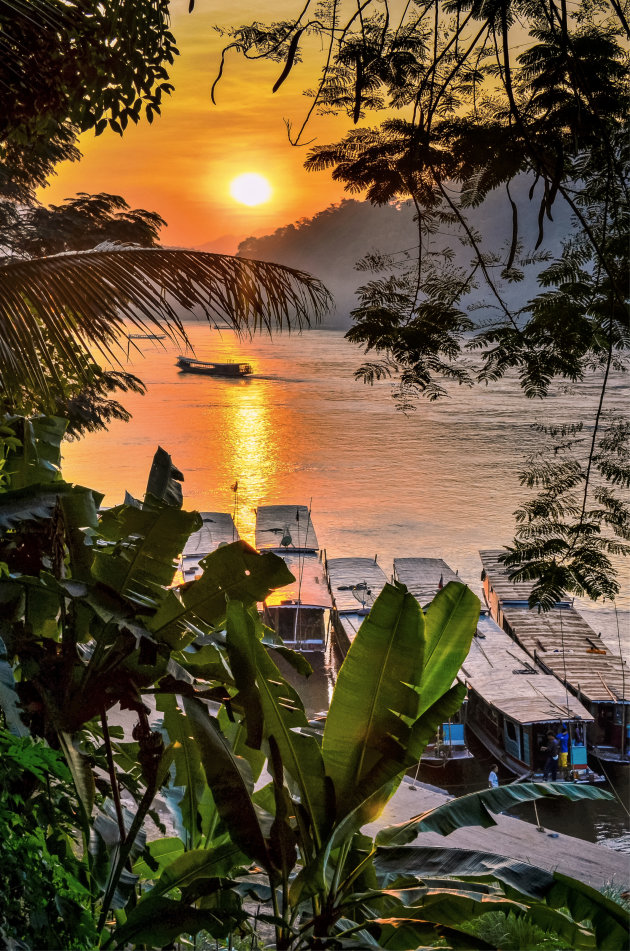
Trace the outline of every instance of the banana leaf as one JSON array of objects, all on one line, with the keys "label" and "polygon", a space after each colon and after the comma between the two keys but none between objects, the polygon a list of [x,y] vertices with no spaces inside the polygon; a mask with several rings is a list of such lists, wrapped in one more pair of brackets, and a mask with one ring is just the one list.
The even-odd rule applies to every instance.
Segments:
[{"label": "banana leaf", "polygon": [[248,613],[243,604],[233,601],[229,605],[227,620],[227,649],[240,698],[245,706],[246,721],[254,720],[253,728],[248,724],[248,737],[255,738],[264,724],[265,736],[274,738],[284,768],[297,785],[301,804],[309,819],[316,846],[321,844],[324,832],[332,820],[332,789],[325,775],[322,755],[317,739],[300,729],[308,729],[308,721],[298,694],[283,678],[259,638],[263,626],[252,613]]},{"label": "banana leaf", "polygon": [[364,824],[377,818],[402,781],[404,769],[413,765],[419,761],[428,742],[435,736],[438,726],[459,710],[466,693],[465,685],[457,684],[449,690],[418,718],[411,728],[406,749],[401,747],[397,748],[392,742],[387,747],[384,742],[382,748],[383,755],[370,772],[365,775],[354,791],[347,815],[354,813],[356,818],[355,827],[359,828]]},{"label": "banana leaf", "polygon": [[267,848],[251,797],[253,786],[250,767],[246,760],[236,757],[221,731],[216,720],[209,715],[207,709],[202,702],[194,699],[184,698],[184,707],[192,734],[199,748],[202,763],[210,789],[220,815],[234,843],[246,854],[269,871],[270,863]]},{"label": "banana leaf", "polygon": [[6,421],[14,431],[21,444],[9,447],[3,467],[3,476],[8,477],[9,489],[16,490],[39,484],[45,485],[61,481],[61,443],[68,424],[67,420],[52,416],[37,416],[29,419],[22,417],[9,417]]},{"label": "banana leaf", "polygon": [[132,871],[141,881],[150,881],[159,878],[162,872],[178,858],[184,854],[185,850],[184,844],[180,838],[175,836],[171,836],[149,841],[142,855],[133,865]]},{"label": "banana leaf", "polygon": [[[64,500],[79,493],[91,494],[96,505],[100,504],[102,497],[99,493],[60,480],[49,484],[33,483],[19,489],[7,491],[0,491],[0,530],[13,529],[18,529],[23,523],[49,519],[52,515],[58,502],[63,505]],[[87,520],[84,525],[90,525]]]},{"label": "banana leaf", "polygon": [[[505,856],[470,850],[427,847],[403,847],[396,848],[378,848],[374,857],[374,864],[379,881],[385,886],[401,878],[412,876],[427,883],[436,875],[461,879],[467,885],[469,879],[485,883],[500,882],[508,898],[528,904],[530,917],[543,929],[551,928],[566,937],[573,947],[591,947],[594,941],[589,939],[588,930],[592,929],[597,947],[612,949],[623,947],[623,933],[627,927],[627,913],[614,902],[590,886],[557,872],[548,871]],[[572,919],[556,910],[568,908]],[[580,926],[581,921],[589,923],[587,930]],[[456,882],[450,881],[449,888]]]},{"label": "banana leaf", "polygon": [[182,796],[174,797],[172,789],[167,797],[170,806],[176,806],[184,830],[188,845],[194,848],[200,844],[202,836],[201,828],[202,818],[202,798],[207,785],[198,747],[191,735],[191,730],[184,712],[179,707],[176,696],[172,694],[156,694],[156,708],[164,713],[163,726],[174,749],[175,774],[172,785],[183,788]]},{"label": "banana leaf", "polygon": [[151,508],[155,506],[156,501],[161,502],[169,506],[181,509],[183,502],[183,495],[181,483],[184,479],[183,474],[173,465],[171,455],[159,446],[154,455],[145,493],[143,508]]},{"label": "banana leaf", "polygon": [[165,588],[172,583],[175,571],[175,559],[182,550],[189,536],[202,523],[197,512],[189,513],[170,507],[149,510],[121,505],[105,512],[100,519],[100,533],[110,544],[106,549],[99,548],[95,555],[92,571],[93,578],[143,609],[157,608],[166,595]]},{"label": "banana leaf", "polygon": [[283,559],[270,552],[260,554],[245,542],[239,541],[221,547],[202,560],[203,575],[199,579],[184,586],[180,594],[171,591],[163,601],[157,613],[148,623],[155,636],[180,649],[200,634],[223,623],[226,617],[227,601],[231,599],[241,601],[248,605],[263,601],[271,591],[294,580]]},{"label": "banana leaf", "polygon": [[424,619],[418,603],[404,588],[387,584],[378,597],[353,642],[340,669],[324,730],[322,750],[326,771],[333,781],[336,794],[336,817],[339,822],[353,806],[356,788],[384,756],[400,757],[402,769],[411,726],[418,716],[419,699],[418,694],[422,676],[424,647]]},{"label": "banana leaf", "polygon": [[4,714],[6,725],[9,731],[16,736],[23,737],[29,734],[28,726],[22,721],[18,695],[16,690],[13,669],[9,663],[5,642],[0,637],[0,706]]},{"label": "banana leaf", "polygon": [[425,650],[419,715],[429,708],[449,689],[469,651],[479,616],[480,601],[468,587],[458,582],[449,582],[437,595],[430,604],[425,616]]},{"label": "banana leaf", "polygon": [[226,937],[234,928],[235,924],[231,913],[222,919],[212,910],[206,911],[187,906],[176,900],[149,895],[147,899],[140,902],[129,914],[125,923],[117,929],[104,947],[123,948],[130,945],[154,948],[170,947],[181,934],[195,935],[202,931],[218,938]]},{"label": "banana leaf", "polygon": [[606,791],[590,786],[567,783],[523,783],[479,791],[451,800],[421,814],[404,823],[379,830],[375,840],[377,845],[404,845],[413,841],[420,832],[431,831],[446,835],[461,827],[480,826],[487,828],[497,823],[491,812],[499,813],[525,802],[547,797],[563,798],[572,801],[588,799],[614,799],[613,795]]},{"label": "banana leaf", "polygon": [[79,752],[74,745],[71,736],[59,729],[57,733],[66,762],[70,770],[78,797],[84,811],[84,826],[89,823],[95,799],[95,785],[94,776],[88,758]]},{"label": "banana leaf", "polygon": [[477,882],[498,881],[530,899],[542,900],[554,882],[554,874],[516,859],[490,853],[456,848],[402,846],[397,847],[378,847],[374,859],[374,864],[380,885],[386,888],[401,878],[413,876],[424,881],[436,876],[463,879],[473,878]]}]

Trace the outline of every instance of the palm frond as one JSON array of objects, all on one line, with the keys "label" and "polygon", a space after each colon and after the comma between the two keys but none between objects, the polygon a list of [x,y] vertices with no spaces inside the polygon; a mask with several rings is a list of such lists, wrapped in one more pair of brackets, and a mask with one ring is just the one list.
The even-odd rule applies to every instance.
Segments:
[{"label": "palm frond", "polygon": [[125,350],[122,336],[130,325],[144,332],[161,332],[182,343],[188,342],[181,310],[200,309],[214,326],[230,327],[241,333],[305,327],[320,320],[330,304],[330,295],[321,282],[302,271],[266,262],[183,249],[114,247],[110,249],[68,253],[30,260],[10,260],[0,267],[0,364],[4,389],[28,385],[46,393],[51,380],[59,379],[60,367],[69,367],[81,374],[87,349],[95,346],[109,361],[118,362]]}]

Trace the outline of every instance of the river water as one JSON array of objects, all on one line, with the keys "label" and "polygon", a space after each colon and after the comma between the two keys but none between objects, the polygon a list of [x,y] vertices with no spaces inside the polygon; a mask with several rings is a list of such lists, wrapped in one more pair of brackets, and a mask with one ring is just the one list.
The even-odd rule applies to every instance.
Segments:
[{"label": "river water", "polygon": [[[407,417],[395,409],[389,381],[370,387],[355,381],[352,372],[362,361],[362,354],[337,331],[320,330],[240,340],[230,332],[219,334],[200,322],[186,325],[199,360],[246,360],[255,367],[251,377],[232,380],[179,373],[174,363],[179,350],[170,342],[140,341],[143,353],[133,355],[128,368],[141,377],[149,389],[145,398],[130,394],[121,401],[134,414],[130,424],[113,423],[108,431],[65,445],[65,478],[105,492],[105,505],[121,501],[125,490],[142,496],[153,453],[159,443],[184,473],[184,507],[233,512],[236,499],[231,487],[238,480],[237,525],[242,537],[253,543],[256,505],[279,503],[310,505],[317,535],[328,556],[376,556],[388,576],[395,556],[441,557],[480,593],[479,549],[500,547],[512,540],[513,513],[523,495],[518,476],[525,456],[536,449],[538,437],[531,425],[545,413],[556,422],[584,420],[585,428],[592,424],[599,394],[597,379],[560,390],[542,404],[525,399],[513,379],[473,390],[455,387],[447,400],[421,404]],[[541,820],[560,829],[630,851],[625,806],[595,803],[557,810]],[[623,571],[624,590],[616,605],[576,605],[612,645],[619,639],[630,650],[630,588],[627,570]],[[309,682],[306,700],[312,710],[324,708],[335,676],[335,659],[330,657]],[[471,773],[439,780],[434,769],[422,779],[460,792],[485,785],[486,765],[481,757]],[[627,406],[628,383],[617,379],[612,386],[612,402]],[[627,804],[627,780],[617,776],[612,779]]]}]

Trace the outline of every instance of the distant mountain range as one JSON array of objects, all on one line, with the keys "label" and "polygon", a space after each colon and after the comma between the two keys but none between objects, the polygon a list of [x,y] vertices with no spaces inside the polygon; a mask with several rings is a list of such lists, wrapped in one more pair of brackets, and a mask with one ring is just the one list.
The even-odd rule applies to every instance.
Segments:
[{"label": "distant mountain range", "polygon": [[[335,308],[326,321],[327,327],[349,327],[350,312],[356,305],[355,289],[373,278],[373,274],[355,270],[355,263],[371,252],[392,253],[411,249],[412,256],[418,240],[412,203],[376,207],[365,201],[345,200],[338,204],[332,205],[314,216],[278,229],[270,235],[247,238],[238,245],[238,255],[283,264],[307,271],[323,281],[335,298]],[[473,227],[483,238],[482,246],[486,252],[496,252],[504,259],[512,228],[511,210],[504,191],[497,190],[480,206],[467,212]],[[536,240],[539,190],[531,202],[528,197],[529,183],[523,178],[511,187],[511,194],[518,206],[520,230],[526,252],[533,251]],[[559,252],[561,239],[568,233],[570,217],[558,200],[554,209],[554,220],[545,223],[545,240],[542,247],[553,254]],[[429,240],[432,252],[453,254],[453,263],[465,266],[472,253],[444,227]],[[507,296],[512,307],[517,307],[536,290],[536,275],[541,265],[533,265],[527,269],[524,281],[507,286]],[[487,288],[481,287],[469,297],[469,301],[480,302],[488,298]]]}]

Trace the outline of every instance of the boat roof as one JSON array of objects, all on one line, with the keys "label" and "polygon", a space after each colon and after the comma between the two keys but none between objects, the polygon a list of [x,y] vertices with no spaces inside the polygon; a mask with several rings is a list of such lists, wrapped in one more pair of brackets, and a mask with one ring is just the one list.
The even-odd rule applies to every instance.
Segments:
[{"label": "boat roof", "polygon": [[461,582],[461,578],[440,558],[429,558],[410,557],[394,559],[394,578],[404,584],[412,595],[424,606],[431,602],[438,592],[441,578],[443,587],[450,581],[456,581]]},{"label": "boat roof", "polygon": [[[483,567],[482,579],[486,575],[494,592],[502,603],[502,607],[509,602],[521,603],[527,606],[535,583],[529,580],[523,581],[513,581],[509,579],[509,570],[499,559],[506,554],[504,549],[496,550],[483,550],[479,552]],[[557,604],[571,604],[570,599],[566,598]]]},{"label": "boat roof", "polygon": [[359,614],[362,606],[369,609],[387,581],[385,573],[373,558],[353,557],[338,557],[327,560],[326,566],[331,592],[336,609],[339,614]]},{"label": "boat roof", "polygon": [[258,506],[256,516],[255,547],[260,551],[269,550],[282,552],[289,551],[317,551],[319,546],[308,508],[303,505],[266,505]]},{"label": "boat roof", "polygon": [[592,721],[593,717],[578,699],[570,694],[554,676],[539,669],[525,651],[518,645],[488,616],[482,615],[478,621],[477,634],[473,639],[470,651],[460,670],[460,678],[464,681],[489,704],[505,715],[522,724],[544,723],[577,717],[585,721]]},{"label": "boat roof", "polygon": [[503,608],[503,615],[518,641],[530,655],[534,656],[557,676],[591,702],[610,702],[630,701],[630,667],[612,650],[574,608],[558,608],[545,612],[508,606]]},{"label": "boat roof", "polygon": [[295,580],[289,584],[272,592],[265,602],[268,607],[294,607],[297,603],[304,607],[312,607],[326,609],[332,608],[332,599],[329,591],[324,568],[316,554],[308,553],[302,555],[283,553],[282,557],[293,575]]},{"label": "boat roof", "polygon": [[250,365],[246,361],[238,360],[218,361],[207,361],[201,360],[191,357],[181,355],[176,359],[180,362],[202,366],[215,367],[223,367],[246,366]]},{"label": "boat roof", "polygon": [[223,512],[199,512],[203,523],[201,528],[191,534],[183,550],[183,557],[199,559],[217,549],[220,545],[229,544],[240,538],[231,514]]}]

